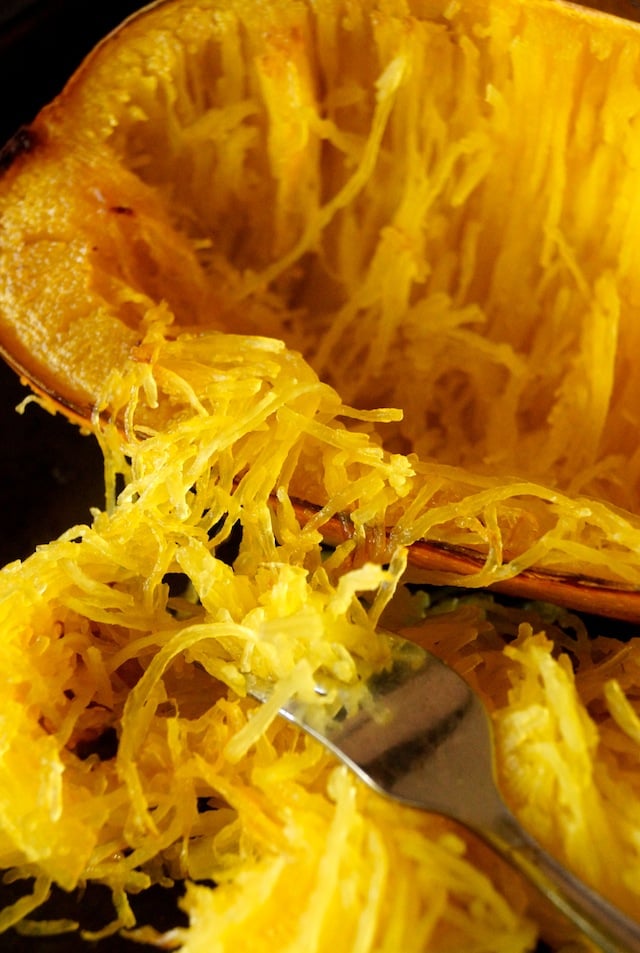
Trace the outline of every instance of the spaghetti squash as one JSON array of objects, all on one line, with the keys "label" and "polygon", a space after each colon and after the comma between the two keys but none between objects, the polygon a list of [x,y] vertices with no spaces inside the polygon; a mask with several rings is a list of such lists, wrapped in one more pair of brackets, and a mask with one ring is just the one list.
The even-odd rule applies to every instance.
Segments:
[{"label": "spaghetti squash", "polygon": [[[493,710],[502,789],[529,830],[565,863],[633,916],[639,897],[640,641],[588,635],[579,619],[542,607],[515,610],[486,599],[435,605],[403,586],[407,544],[424,538],[477,550],[485,566],[465,583],[482,586],[536,565],[640,584],[635,306],[639,28],[551,0],[405,0],[167,0],[126,24],[94,52],[58,99],[4,150],[0,186],[0,341],[45,403],[89,423],[105,454],[107,503],[91,520],[0,571],[0,663],[6,682],[0,709],[0,868],[32,890],[0,913],[0,927],[35,935],[77,929],[76,923],[41,918],[48,890],[107,884],[114,914],[102,930],[188,951],[525,952],[543,935],[559,948],[563,941],[487,852],[445,820],[396,808],[365,790],[313,742],[276,718],[279,700],[310,691],[318,674],[352,684],[358,664],[383,666],[386,648],[378,623],[403,628],[467,674]],[[188,926],[162,931],[137,923],[129,900],[136,891],[182,881]],[[274,699],[260,708],[245,698],[247,673],[273,680]],[[348,529],[328,553],[322,528],[333,519]],[[603,197],[615,177],[616,192],[603,216]]]},{"label": "spaghetti squash", "polygon": [[[388,450],[419,456],[424,474],[415,511],[396,508],[397,543],[418,536],[475,551],[487,560],[485,570],[466,582],[476,586],[512,576],[531,566],[637,585],[640,499],[636,309],[639,297],[637,186],[640,37],[638,25],[552,0],[295,2],[255,4],[249,0],[169,0],[130,20],[96,49],[56,101],[5,150],[0,188],[0,344],[15,366],[70,414],[87,419],[105,375],[141,340],[145,318],[163,303],[176,328],[208,328],[283,339],[354,407],[399,407],[404,413],[383,435]],[[303,498],[313,500],[315,476]]]}]

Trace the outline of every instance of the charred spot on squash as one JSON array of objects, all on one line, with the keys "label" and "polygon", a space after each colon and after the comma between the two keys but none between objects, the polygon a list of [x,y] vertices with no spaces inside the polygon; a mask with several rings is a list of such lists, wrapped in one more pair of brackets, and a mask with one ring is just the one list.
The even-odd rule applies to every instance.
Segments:
[{"label": "charred spot on squash", "polygon": [[0,174],[5,173],[19,157],[32,153],[41,142],[41,137],[32,126],[24,126],[19,129],[0,150]]}]

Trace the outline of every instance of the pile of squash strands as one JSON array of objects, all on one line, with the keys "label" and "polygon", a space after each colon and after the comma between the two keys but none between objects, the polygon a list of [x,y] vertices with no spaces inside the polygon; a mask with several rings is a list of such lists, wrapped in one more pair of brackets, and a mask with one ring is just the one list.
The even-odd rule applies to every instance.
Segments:
[{"label": "pile of squash strands", "polygon": [[[414,623],[409,633],[451,659],[474,682],[494,710],[504,791],[531,831],[583,876],[629,911],[638,903],[640,827],[638,677],[640,643],[591,639],[574,619],[566,635],[554,619],[528,614],[521,623],[507,610],[462,604],[424,616],[424,600],[398,585],[405,563],[400,549],[385,567],[357,560],[357,539],[326,554],[315,526],[299,526],[289,495],[307,458],[326,475],[327,513],[341,508],[346,477],[357,490],[354,509],[368,526],[405,490],[412,470],[407,459],[381,450],[369,421],[349,409],[300,357],[271,339],[215,334],[165,341],[162,314],[123,377],[115,376],[106,389],[111,416],[97,423],[112,491],[108,509],[0,573],[0,664],[5,675],[0,760],[0,864],[10,879],[35,878],[34,891],[3,911],[0,924],[36,934],[73,929],[71,922],[37,918],[51,883],[68,890],[94,880],[112,888],[115,912],[105,931],[126,930],[145,940],[188,951],[287,950],[525,951],[534,947],[537,929],[527,916],[524,895],[504,899],[501,870],[447,821],[388,803],[364,788],[315,743],[275,716],[278,703],[296,692],[309,697],[318,673],[349,685],[357,666],[384,665],[386,647],[377,622],[397,616]],[[127,897],[154,884],[166,884],[183,879],[189,926],[161,934],[136,923]],[[260,708],[244,696],[246,672],[274,680],[274,701]],[[97,742],[109,732],[116,738],[115,751],[101,756]],[[380,410],[376,424],[395,415]]]}]

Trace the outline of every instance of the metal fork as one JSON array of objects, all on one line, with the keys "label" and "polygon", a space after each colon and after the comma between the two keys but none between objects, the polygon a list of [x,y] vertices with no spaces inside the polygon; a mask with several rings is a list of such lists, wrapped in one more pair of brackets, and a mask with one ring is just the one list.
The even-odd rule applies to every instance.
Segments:
[{"label": "metal fork", "polygon": [[[564,915],[605,953],[640,953],[640,926],[563,867],[525,831],[503,801],[495,783],[493,736],[490,721],[482,702],[463,679],[439,659],[410,641],[389,635],[390,663],[360,684],[358,697],[366,700],[354,708],[348,689],[335,700],[335,687],[317,686],[316,692],[335,701],[329,715],[319,716],[318,705],[294,699],[280,709],[280,714],[314,736],[378,793],[408,805],[448,816],[475,833],[522,874]],[[250,678],[249,693],[263,703],[271,697],[272,685]]]}]

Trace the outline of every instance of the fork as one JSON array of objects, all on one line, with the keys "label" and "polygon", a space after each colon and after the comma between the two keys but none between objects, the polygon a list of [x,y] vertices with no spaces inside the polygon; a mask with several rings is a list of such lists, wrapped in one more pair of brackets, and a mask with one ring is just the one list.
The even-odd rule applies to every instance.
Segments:
[{"label": "fork", "polygon": [[[315,692],[333,705],[326,714],[319,713],[319,704],[294,698],[279,709],[279,713],[321,742],[363,781],[380,794],[407,805],[449,817],[476,834],[531,882],[554,906],[605,953],[640,953],[640,926],[561,865],[526,832],[502,800],[495,781],[494,746],[490,720],[482,702],[462,677],[432,654],[406,639],[389,635],[390,661],[383,670],[364,677],[358,688],[359,703],[354,706],[351,690],[318,684]],[[274,685],[249,676],[248,692],[261,703],[271,699]]]}]

